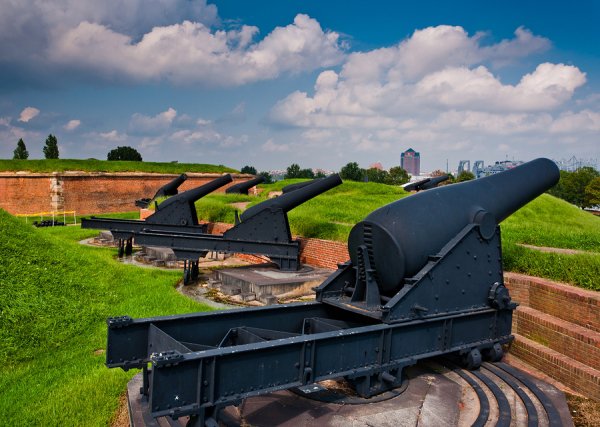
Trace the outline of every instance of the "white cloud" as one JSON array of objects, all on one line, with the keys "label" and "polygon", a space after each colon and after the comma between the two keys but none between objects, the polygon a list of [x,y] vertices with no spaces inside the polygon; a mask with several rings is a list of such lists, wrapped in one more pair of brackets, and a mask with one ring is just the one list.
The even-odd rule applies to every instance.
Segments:
[{"label": "white cloud", "polygon": [[149,116],[135,112],[130,119],[129,128],[132,133],[155,133],[164,131],[170,128],[177,115],[177,111],[170,106],[166,111],[160,113],[154,116]]},{"label": "white cloud", "polygon": [[95,22],[84,21],[52,38],[49,49],[50,57],[54,64],[78,68],[101,75],[106,78],[120,77],[136,80],[164,80],[185,84],[197,84],[238,85],[277,77],[286,72],[294,73],[334,65],[340,62],[344,56],[338,41],[338,33],[323,31],[317,21],[305,15],[298,14],[291,25],[276,28],[259,42],[252,44],[251,40],[258,31],[256,27],[245,26],[229,31],[213,31],[200,22],[185,21],[171,25],[154,27],[138,40],[127,34]]},{"label": "white cloud", "polygon": [[111,130],[111,131],[97,134],[99,137],[105,140],[113,142],[122,142],[126,140],[127,140],[127,135],[120,133],[116,130]]},{"label": "white cloud", "polygon": [[289,152],[290,150],[290,146],[288,145],[275,143],[272,139],[268,139],[266,142],[261,145],[261,149],[266,152]]},{"label": "white cloud", "polygon": [[75,129],[81,125],[81,121],[79,120],[73,119],[75,120],[71,120],[64,125],[64,129],[68,131],[71,131]]},{"label": "white cloud", "polygon": [[[551,42],[523,28],[516,29],[515,38],[484,46],[482,32],[471,37],[460,27],[440,26],[415,31],[412,36],[394,46],[350,54],[339,72],[328,70],[321,72],[316,79],[313,92],[294,91],[275,104],[268,115],[272,123],[289,128],[289,133],[296,129],[304,138],[304,147],[343,141],[341,146],[332,145],[332,155],[361,155],[371,153],[395,153],[402,147],[414,145],[425,151],[479,153],[501,153],[511,146],[515,151],[528,145],[545,146],[567,143],[566,133],[575,132],[579,135],[598,131],[599,115],[591,109],[570,113],[561,111],[573,104],[572,99],[578,89],[586,83],[586,75],[575,66],[543,62],[513,84],[505,83],[495,67],[547,49]],[[281,147],[271,141],[262,145],[263,150],[274,152]],[[591,146],[587,136],[582,146]]]},{"label": "white cloud", "polygon": [[19,121],[22,122],[26,123],[33,119],[34,118],[39,115],[40,111],[40,110],[34,107],[26,107],[26,108],[22,110],[20,114]]}]

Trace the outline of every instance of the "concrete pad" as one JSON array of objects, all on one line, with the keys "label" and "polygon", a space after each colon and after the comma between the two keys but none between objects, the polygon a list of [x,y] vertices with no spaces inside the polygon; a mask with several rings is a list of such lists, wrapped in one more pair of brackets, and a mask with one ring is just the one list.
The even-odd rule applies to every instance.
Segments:
[{"label": "concrete pad", "polygon": [[301,270],[289,272],[281,271],[271,264],[262,264],[234,268],[220,269],[215,272],[216,280],[223,282],[220,289],[240,289],[242,294],[255,294],[257,299],[261,300],[269,296],[276,296],[282,298],[292,298],[312,294],[312,288],[323,282],[333,272],[328,269],[304,266]]}]

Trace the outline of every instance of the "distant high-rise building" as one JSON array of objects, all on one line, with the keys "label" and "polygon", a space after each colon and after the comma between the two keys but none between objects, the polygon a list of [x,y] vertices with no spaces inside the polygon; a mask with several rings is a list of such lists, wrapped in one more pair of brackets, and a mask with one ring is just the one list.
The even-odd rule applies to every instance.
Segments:
[{"label": "distant high-rise building", "polygon": [[414,177],[420,175],[420,153],[416,151],[411,148],[401,154],[400,159],[401,167]]}]

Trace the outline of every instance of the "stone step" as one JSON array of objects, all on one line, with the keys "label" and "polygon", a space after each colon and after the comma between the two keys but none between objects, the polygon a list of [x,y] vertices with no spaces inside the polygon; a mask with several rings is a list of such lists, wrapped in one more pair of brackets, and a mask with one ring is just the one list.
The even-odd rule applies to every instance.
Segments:
[{"label": "stone step", "polygon": [[594,331],[526,306],[519,306],[516,311],[513,320],[513,331],[518,334],[589,366],[600,371],[600,333]]},{"label": "stone step", "polygon": [[510,353],[539,370],[570,388],[593,400],[600,401],[600,371],[523,336],[515,332],[515,339],[510,349]]}]

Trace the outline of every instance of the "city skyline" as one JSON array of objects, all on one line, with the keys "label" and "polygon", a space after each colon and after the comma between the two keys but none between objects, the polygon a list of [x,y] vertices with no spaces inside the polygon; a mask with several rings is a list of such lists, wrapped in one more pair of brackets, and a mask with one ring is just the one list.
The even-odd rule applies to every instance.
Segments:
[{"label": "city skyline", "polygon": [[333,170],[356,160],[363,168],[380,161],[385,169],[398,165],[399,154],[410,147],[421,153],[421,170],[454,169],[461,159],[484,160],[486,165],[506,158],[526,160],[541,156],[558,158],[600,158],[600,58],[597,51],[599,6],[591,1],[539,4],[509,1],[495,6],[460,0],[451,7],[435,1],[412,5],[332,1],[248,2],[164,0],[99,3],[59,0],[16,3],[0,0],[3,13],[0,22],[0,158],[11,158],[19,137],[24,139],[31,158],[43,158],[42,149],[48,133],[58,137],[61,158],[104,158],[116,146],[133,146],[145,160],[224,164],[238,169],[249,163],[260,170],[284,169],[291,164]]}]

